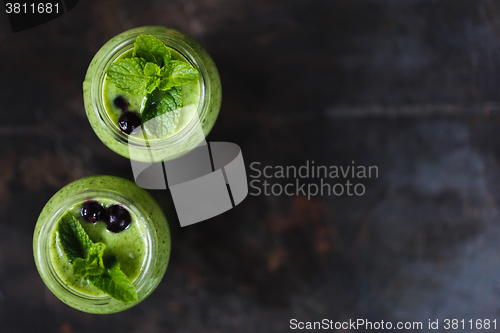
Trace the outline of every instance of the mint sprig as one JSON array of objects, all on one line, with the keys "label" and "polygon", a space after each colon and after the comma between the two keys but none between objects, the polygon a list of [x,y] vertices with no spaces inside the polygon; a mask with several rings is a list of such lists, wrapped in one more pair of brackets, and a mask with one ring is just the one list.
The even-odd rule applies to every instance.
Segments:
[{"label": "mint sprig", "polygon": [[148,138],[163,138],[175,131],[180,117],[180,109],[182,105],[182,92],[180,86],[185,83],[196,81],[199,77],[198,71],[188,63],[180,60],[172,60],[171,52],[162,41],[150,35],[140,35],[135,39],[132,57],[121,59],[112,63],[106,72],[109,80],[122,90],[136,94],[144,95],[147,99],[144,109],[139,111],[142,117],[142,123]]},{"label": "mint sprig", "polygon": [[92,242],[83,228],[76,218],[70,213],[66,213],[61,219],[58,224],[58,233],[60,242],[64,252],[72,265],[72,272],[76,276],[88,279],[90,283],[100,290],[112,297],[123,302],[130,302],[137,301],[137,293],[135,288],[125,274],[121,271],[119,262],[113,258],[112,262],[105,264],[103,257],[106,249],[106,245],[100,242],[96,243]]},{"label": "mint sprig", "polygon": [[153,36],[149,35],[140,35],[136,39],[131,57],[118,60],[112,63],[106,72],[109,79],[112,82],[120,89],[131,93],[147,95],[156,89],[167,90],[188,82],[196,81],[199,76],[198,71],[192,66],[185,62],[171,59],[171,54],[168,48],[159,40]]}]

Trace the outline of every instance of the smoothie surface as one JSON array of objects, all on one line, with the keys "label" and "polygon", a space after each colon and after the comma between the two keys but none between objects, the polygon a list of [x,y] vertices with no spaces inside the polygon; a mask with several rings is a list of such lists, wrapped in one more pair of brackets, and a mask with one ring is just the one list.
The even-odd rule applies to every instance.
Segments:
[{"label": "smoothie surface", "polygon": [[[132,218],[132,222],[128,228],[121,232],[115,233],[107,230],[103,221],[92,223],[86,221],[81,217],[80,212],[83,201],[76,204],[66,211],[75,216],[90,238],[94,242],[101,242],[106,245],[106,249],[104,253],[104,260],[114,257],[120,262],[121,269],[132,282],[136,279],[145,263],[148,248],[147,237],[144,226],[133,212],[129,209]],[[90,296],[103,296],[106,294],[97,289],[89,283],[87,279],[73,275],[72,270],[72,266],[63,250],[56,226],[51,234],[50,245],[50,259],[57,273],[64,283],[73,289]],[[91,198],[105,207],[115,204],[121,204],[119,202],[105,198]]]},{"label": "smoothie surface", "polygon": [[[120,89],[106,77],[103,87],[103,103],[108,115],[113,123],[118,127],[118,119],[122,114],[123,111],[112,102],[119,96],[124,97],[129,104],[128,110],[141,114],[144,110],[148,96],[141,94],[136,94],[126,91]],[[199,79],[198,81],[185,83],[180,86],[182,91],[182,105],[180,112],[179,120],[175,129],[165,137],[158,139],[163,139],[173,135],[183,129],[196,114],[200,97]],[[171,54],[172,60],[177,60],[189,63],[182,55],[173,49],[169,48]],[[123,59],[132,57],[133,50],[129,50],[115,60],[116,61]]]}]

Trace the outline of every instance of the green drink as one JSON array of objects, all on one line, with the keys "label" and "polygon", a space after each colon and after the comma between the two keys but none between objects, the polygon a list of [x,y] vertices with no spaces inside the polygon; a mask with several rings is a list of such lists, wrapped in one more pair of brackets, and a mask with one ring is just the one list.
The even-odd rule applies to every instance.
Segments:
[{"label": "green drink", "polygon": [[[44,207],[36,224],[33,243],[35,261],[39,272],[47,287],[60,299],[67,304],[81,311],[103,314],[121,311],[131,307],[143,300],[155,289],[161,280],[167,267],[170,253],[170,237],[167,222],[163,213],[155,201],[145,191],[134,184],[121,178],[108,176],[95,176],[78,180],[66,186],[55,194]],[[123,275],[130,283],[137,296],[127,299],[104,290],[94,280],[101,275],[91,275],[84,277],[75,274],[75,264],[65,247],[65,233],[61,226],[67,216],[73,216],[78,224],[94,244],[102,244],[105,249],[102,256],[104,264],[108,268],[117,263]],[[89,220],[86,214],[89,210],[81,209],[89,206],[96,205],[103,208],[107,215],[103,215],[102,221]],[[121,225],[118,229],[111,222],[115,211],[125,212],[129,218],[127,225]]]},{"label": "green drink", "polygon": [[[217,68],[207,52],[193,39],[175,30],[157,26],[145,26],[124,32],[108,41],[95,55],[90,65],[83,85],[85,107],[90,124],[103,143],[111,149],[124,157],[143,162],[155,162],[176,158],[190,151],[205,139],[215,122],[220,109],[221,97],[221,87]],[[197,74],[196,78],[185,82],[177,83],[175,87],[161,87],[162,83],[152,92],[148,83],[142,92],[127,89],[137,77],[128,77],[118,80],[112,80],[111,69],[125,59],[142,59],[141,74],[153,76],[157,75],[162,81],[172,63],[190,66]],[[131,133],[121,126],[125,120],[135,124],[137,117],[144,119],[149,107],[162,100],[164,94],[174,91],[183,104],[175,112],[175,122],[167,118],[168,130],[160,133],[153,131],[149,132],[147,126],[143,126],[142,131],[138,133]],[[153,37],[168,49],[168,59],[143,59],[145,54],[136,54],[137,40],[144,36]],[[144,63],[155,63],[161,71],[156,72],[153,66],[145,70]],[[127,112],[132,118],[121,118]],[[122,87],[117,83],[123,83]]]}]

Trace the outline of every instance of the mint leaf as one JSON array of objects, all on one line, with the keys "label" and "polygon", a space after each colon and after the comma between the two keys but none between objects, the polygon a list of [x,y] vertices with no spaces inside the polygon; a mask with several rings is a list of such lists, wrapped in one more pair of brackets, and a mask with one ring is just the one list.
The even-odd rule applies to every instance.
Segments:
[{"label": "mint leaf", "polygon": [[84,277],[100,275],[104,272],[104,267],[102,267],[98,266],[97,260],[91,263],[90,264],[88,260],[81,258],[76,258],[72,265],[72,271],[74,275],[80,277]]},{"label": "mint leaf", "polygon": [[161,81],[158,88],[162,90],[167,90],[175,86],[178,86],[182,84],[187,82],[196,81],[199,75],[197,70],[187,63],[182,61],[176,60],[171,60],[165,68],[165,72],[162,76]]},{"label": "mint leaf", "polygon": [[153,91],[158,85],[159,77],[160,73],[158,65],[153,63],[149,63],[139,58],[125,58],[112,63],[106,72],[110,81],[122,90],[138,94],[144,94]]},{"label": "mint leaf", "polygon": [[182,106],[182,95],[180,87],[173,87],[173,88],[165,92],[157,90],[149,98],[142,116],[143,127],[148,136],[155,138],[163,138],[175,130],[179,120],[180,114],[180,109]]},{"label": "mint leaf", "polygon": [[104,273],[98,276],[89,276],[88,279],[95,287],[104,292],[113,298],[126,303],[133,302],[138,300],[136,290],[126,275],[121,271],[119,262],[115,261]]},{"label": "mint leaf", "polygon": [[154,37],[150,35],[141,35],[137,37],[134,46],[133,57],[138,57],[142,58],[148,62],[156,63],[158,66],[162,67],[170,61],[171,55],[169,49],[165,46],[163,42]]},{"label": "mint leaf", "polygon": [[147,62],[144,66],[144,74],[148,76],[152,76],[155,75],[159,76],[161,75],[161,71],[160,67],[156,64],[151,62]]},{"label": "mint leaf", "polygon": [[73,263],[72,270],[74,275],[81,277],[85,277],[89,276],[100,275],[104,272],[105,268],[103,261],[103,257],[106,246],[104,243],[99,243],[94,244],[88,251],[88,259],[76,258]]},{"label": "mint leaf", "polygon": [[93,244],[83,228],[77,220],[71,213],[67,213],[60,219],[58,226],[58,232],[62,247],[70,262],[73,263],[76,258],[86,258],[89,251]]},{"label": "mint leaf", "polygon": [[160,67],[156,64],[151,62],[147,62],[144,67],[144,74],[153,78],[147,83],[146,90],[147,93],[151,93],[153,90],[157,88],[160,82],[161,78],[161,71]]}]

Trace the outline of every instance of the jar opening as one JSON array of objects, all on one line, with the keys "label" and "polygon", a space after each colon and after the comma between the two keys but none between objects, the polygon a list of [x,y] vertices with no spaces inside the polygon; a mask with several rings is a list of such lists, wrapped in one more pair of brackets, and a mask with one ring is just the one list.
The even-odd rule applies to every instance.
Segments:
[{"label": "jar opening", "polygon": [[[144,231],[144,257],[140,266],[140,270],[138,274],[132,282],[138,294],[148,288],[147,281],[151,278],[152,270],[157,254],[156,233],[155,229],[147,217],[147,213],[131,199],[112,191],[98,190],[87,190],[65,198],[53,211],[43,225],[40,231],[37,246],[37,252],[38,260],[40,264],[41,274],[49,288],[56,294],[64,293],[64,302],[69,303],[84,301],[93,305],[106,305],[112,302],[120,302],[105,294],[97,295],[92,295],[93,290],[89,289],[89,294],[84,293],[82,288],[78,289],[65,282],[65,277],[61,276],[62,267],[55,267],[55,260],[60,260],[60,256],[65,256],[65,254],[59,246],[52,250],[53,245],[57,245],[56,230],[59,220],[68,210],[82,202],[89,200],[99,200],[119,203],[129,210],[135,218],[134,222],[138,224],[137,227]],[[57,258],[53,257],[57,254]]]},{"label": "jar opening", "polygon": [[[122,132],[112,120],[106,109],[104,101],[104,88],[106,81],[106,69],[115,61],[133,48],[136,37],[143,33],[137,32],[128,34],[120,39],[120,35],[108,42],[111,48],[99,59],[99,63],[91,81],[92,104],[97,117],[101,125],[114,140],[124,145],[128,145],[131,151],[138,149],[141,151],[163,151],[184,141],[193,136],[193,132],[199,131],[201,127],[200,120],[205,118],[208,111],[208,107],[210,100],[207,90],[209,87],[208,73],[200,57],[188,44],[181,40],[161,33],[150,33],[155,37],[161,40],[165,45],[179,54],[195,68],[199,73],[198,87],[199,91],[199,100],[196,106],[196,110],[184,126],[171,135],[161,139],[152,139],[139,135],[128,135]],[[202,132],[201,135],[194,135],[197,139],[191,144],[193,148],[205,138]]]}]

